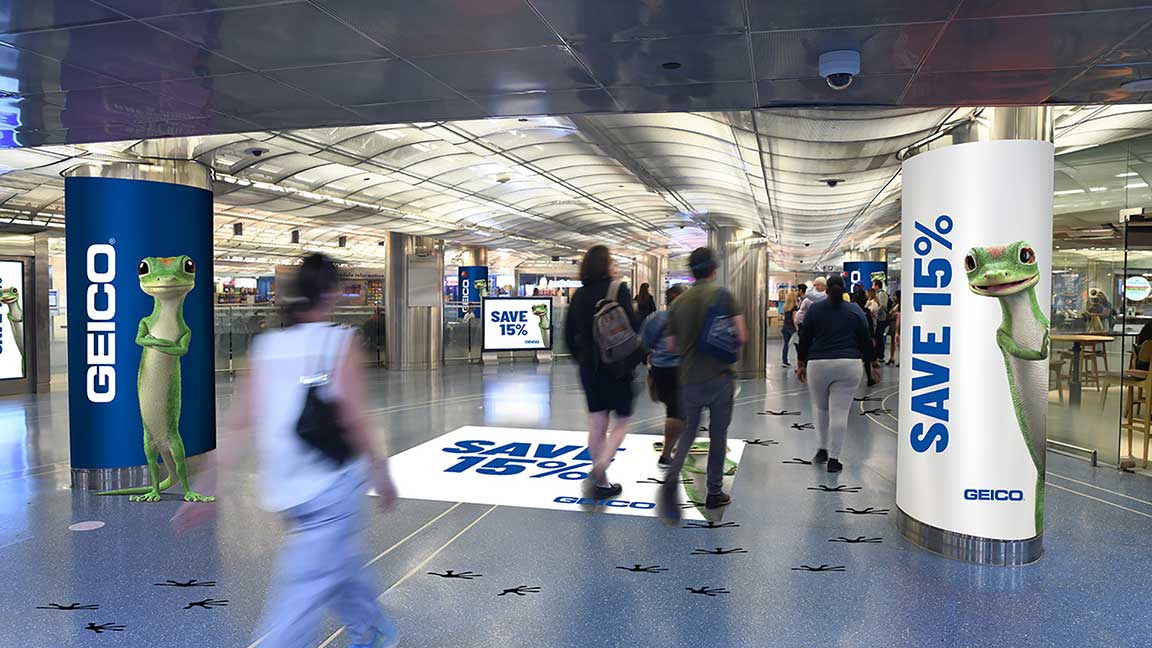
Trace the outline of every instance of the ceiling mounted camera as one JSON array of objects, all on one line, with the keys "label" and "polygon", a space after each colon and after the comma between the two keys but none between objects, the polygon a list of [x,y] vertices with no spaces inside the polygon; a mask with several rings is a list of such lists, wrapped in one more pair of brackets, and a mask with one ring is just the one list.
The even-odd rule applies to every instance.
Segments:
[{"label": "ceiling mounted camera", "polygon": [[848,88],[851,84],[855,76],[861,72],[861,63],[860,52],[853,50],[836,50],[823,53],[819,57],[819,74],[825,78],[830,88],[839,91]]},{"label": "ceiling mounted camera", "polygon": [[261,147],[252,147],[244,150],[245,153],[254,157],[259,157],[263,155],[269,151],[269,149]]},{"label": "ceiling mounted camera", "polygon": [[825,184],[830,188],[834,188],[845,180],[838,178],[826,178],[819,181]]}]

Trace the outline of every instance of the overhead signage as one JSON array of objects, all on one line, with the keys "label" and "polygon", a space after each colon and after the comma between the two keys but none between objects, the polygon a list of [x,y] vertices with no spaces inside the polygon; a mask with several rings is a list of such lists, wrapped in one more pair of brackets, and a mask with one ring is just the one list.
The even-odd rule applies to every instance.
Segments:
[{"label": "overhead signage", "polygon": [[905,263],[901,314],[900,433],[898,448],[897,504],[904,515],[918,522],[951,533],[1005,541],[1031,540],[1042,534],[1047,402],[1051,281],[1053,146],[1047,142],[1010,140],[961,144],[917,155],[904,163],[902,241]]},{"label": "overhead signage", "polygon": [[21,261],[5,260],[0,262],[0,380],[25,378],[24,295],[24,265]]},{"label": "overhead signage", "polygon": [[484,298],[482,304],[483,336],[483,351],[552,350],[552,303],[550,298]]},{"label": "overhead signage", "polygon": [[[513,428],[466,426],[398,454],[390,459],[391,472],[400,496],[439,501],[477,503],[579,512],[591,507],[611,514],[655,517],[660,483],[666,476],[657,466],[658,453],[653,444],[662,440],[660,436],[635,434],[628,436],[609,469],[610,479],[623,485],[623,492],[614,499],[596,502],[583,498],[582,487],[591,463],[586,432]],[[704,474],[684,473],[689,483],[683,485],[682,501],[703,499],[695,491],[704,488]],[[729,440],[728,463],[731,473],[737,469],[745,444],[742,440]],[[683,511],[686,519],[703,520],[703,515],[693,507]]]}]

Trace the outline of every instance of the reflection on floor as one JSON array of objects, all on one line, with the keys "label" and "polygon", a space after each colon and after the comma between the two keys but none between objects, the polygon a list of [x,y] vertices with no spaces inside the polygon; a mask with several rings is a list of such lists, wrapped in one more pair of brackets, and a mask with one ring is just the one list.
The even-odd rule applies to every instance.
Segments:
[{"label": "reflection on floor", "polygon": [[[939,558],[908,545],[894,529],[896,371],[854,406],[842,473],[833,477],[808,463],[815,448],[806,391],[787,370],[772,366],[768,380],[742,382],[731,437],[747,439],[732,489],[733,503],[719,515],[669,528],[651,518],[475,503],[403,499],[393,514],[370,518],[371,568],[386,592],[383,600],[412,646],[1016,646],[1146,645],[1146,605],[1133,578],[1152,571],[1152,557],[1142,547],[1152,531],[1152,481],[1055,455],[1049,457],[1047,555],[1034,566],[1012,569],[978,567]],[[0,399],[0,572],[3,646],[246,646],[261,609],[280,532],[275,518],[256,508],[252,473],[234,473],[215,525],[178,538],[167,525],[177,501],[140,505],[68,490],[66,395],[56,392],[41,397]],[[372,420],[396,453],[467,425],[566,431],[582,427],[583,402],[572,366],[453,367],[440,372],[371,373]],[[640,394],[634,432],[656,435],[662,419],[659,408]],[[92,531],[68,531],[69,525],[90,520],[105,523]],[[553,484],[579,497],[579,481]],[[232,386],[221,381],[219,401],[226,406]],[[331,620],[320,641],[339,628]]]}]

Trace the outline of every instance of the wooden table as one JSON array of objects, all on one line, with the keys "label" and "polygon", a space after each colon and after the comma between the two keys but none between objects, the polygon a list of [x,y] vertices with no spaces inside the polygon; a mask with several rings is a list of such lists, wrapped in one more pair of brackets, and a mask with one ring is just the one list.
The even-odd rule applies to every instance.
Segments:
[{"label": "wooden table", "polygon": [[1069,407],[1079,407],[1081,400],[1081,387],[1080,378],[1083,344],[1107,343],[1116,340],[1112,336],[1100,334],[1059,334],[1050,336],[1050,342],[1070,342],[1072,345],[1073,361],[1070,374],[1069,387]]}]

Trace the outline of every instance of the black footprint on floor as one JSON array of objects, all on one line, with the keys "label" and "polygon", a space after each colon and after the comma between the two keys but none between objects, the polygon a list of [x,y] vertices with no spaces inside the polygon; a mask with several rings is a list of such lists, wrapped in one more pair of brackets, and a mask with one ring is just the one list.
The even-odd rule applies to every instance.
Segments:
[{"label": "black footprint on floor", "polygon": [[837,509],[836,512],[841,513],[845,513],[859,515],[887,515],[890,509],[877,509],[872,507],[868,507],[864,509],[857,509],[849,507],[844,509]]},{"label": "black footprint on floor", "polygon": [[654,574],[668,571],[668,568],[664,568],[657,565],[647,566],[643,566],[640,564],[636,564],[631,567],[627,567],[617,566],[616,569],[624,570],[629,572],[638,573],[650,573]]},{"label": "black footprint on floor", "polygon": [[704,502],[701,502],[693,500],[688,500],[688,501],[680,505],[680,509],[687,509],[696,508],[700,506],[704,506]]},{"label": "black footprint on floor", "polygon": [[507,589],[503,590],[498,596],[504,596],[508,594],[513,594],[517,596],[524,596],[529,593],[539,593],[542,588],[535,586],[526,586],[522,585],[515,588]]},{"label": "black footprint on floor", "polygon": [[125,630],[126,626],[121,624],[111,623],[97,624],[90,622],[85,627],[86,630],[90,630],[97,634],[99,634],[110,631],[113,632],[121,632]]},{"label": "black footprint on floor", "polygon": [[708,529],[731,528],[739,527],[740,525],[733,522],[716,522],[711,520],[704,522],[689,520],[682,528],[690,529]]},{"label": "black footprint on floor", "polygon": [[187,610],[196,607],[204,609],[210,609],[216,607],[224,607],[228,606],[229,602],[228,600],[219,600],[211,598],[207,598],[200,601],[189,602],[183,609]]},{"label": "black footprint on floor", "polygon": [[779,445],[779,442],[772,439],[758,439],[748,440],[745,441],[746,445],[768,446],[775,445]]},{"label": "black footprint on floor", "polygon": [[856,402],[878,402],[882,399],[878,397],[873,397],[869,395],[862,398],[854,398],[853,400]]},{"label": "black footprint on floor", "polygon": [[879,544],[883,542],[882,537],[875,537],[871,538],[863,536],[858,536],[855,538],[849,538],[841,536],[835,539],[830,539],[829,542],[840,543],[846,543],[855,544],[860,543]]},{"label": "black footprint on floor", "polygon": [[63,605],[55,603],[50,603],[46,606],[37,606],[36,609],[42,609],[66,611],[89,610],[97,610],[101,607],[97,604],[84,604],[72,603],[67,605]]},{"label": "black footprint on floor", "polygon": [[699,431],[706,432],[709,430],[707,426],[700,425],[702,426],[699,427]]},{"label": "black footprint on floor", "polygon": [[834,566],[826,564],[822,564],[818,566],[801,565],[800,567],[792,568],[790,569],[794,571],[817,572],[844,572],[847,568],[844,566]]},{"label": "black footprint on floor", "polygon": [[731,592],[724,588],[712,588],[708,586],[697,588],[688,587],[685,589],[689,591],[693,594],[698,594],[713,597],[719,594],[730,594]]},{"label": "black footprint on floor", "polygon": [[[640,480],[635,483],[640,484],[655,484],[662,485],[666,483],[666,480],[663,480],[656,478],[651,477],[644,480]],[[692,479],[681,479],[677,480],[674,480],[673,483],[688,484],[694,483]]]},{"label": "black footprint on floor", "polygon": [[795,457],[789,460],[785,460],[780,463],[785,464],[810,465],[814,463],[811,461]]},{"label": "black footprint on floor", "polygon": [[825,485],[820,485],[816,487],[809,487],[807,490],[832,493],[833,492],[840,492],[855,493],[860,491],[862,487],[854,486],[838,485],[834,487],[829,487]]},{"label": "black footprint on floor", "polygon": [[443,574],[432,572],[426,574],[449,579],[458,579],[469,580],[481,577],[483,575],[468,571],[456,573],[452,570],[446,570]]},{"label": "black footprint on floor", "polygon": [[741,548],[724,549],[720,547],[716,547],[715,549],[696,549],[689,555],[716,555],[745,554],[749,552]]},{"label": "black footprint on floor", "polygon": [[797,411],[780,410],[780,411],[767,410],[756,414],[760,415],[785,416],[799,416],[801,412]]},{"label": "black footprint on floor", "polygon": [[172,580],[167,580],[163,583],[155,583],[154,586],[162,586],[188,588],[189,587],[216,587],[216,581],[199,581],[196,579],[190,579],[189,581],[183,582]]},{"label": "black footprint on floor", "polygon": [[884,408],[877,408],[875,409],[865,410],[860,413],[861,416],[868,415],[874,415],[887,414],[891,412],[891,410]]},{"label": "black footprint on floor", "polygon": [[807,430],[814,429],[814,425],[811,423],[797,423],[790,426],[792,429],[801,430]]}]

